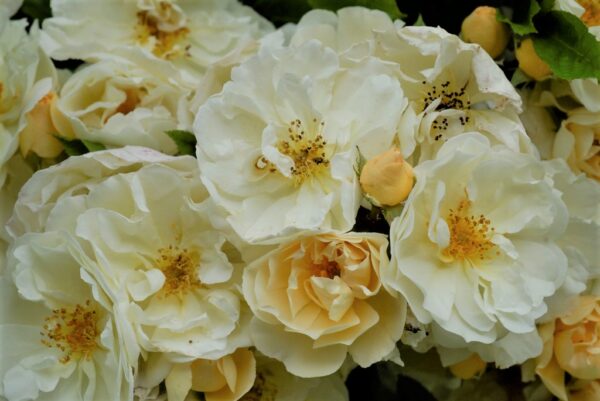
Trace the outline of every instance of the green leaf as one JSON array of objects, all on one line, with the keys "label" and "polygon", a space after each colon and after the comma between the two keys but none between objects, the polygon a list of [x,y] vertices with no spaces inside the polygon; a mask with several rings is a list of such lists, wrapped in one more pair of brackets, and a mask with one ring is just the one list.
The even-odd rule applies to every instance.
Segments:
[{"label": "green leaf", "polygon": [[50,0],[25,0],[22,6],[21,10],[24,14],[33,19],[37,19],[41,21],[52,16],[50,5]]},{"label": "green leaf", "polygon": [[82,140],[83,145],[86,147],[89,152],[100,151],[100,150],[104,150],[107,148],[103,144],[87,140]]},{"label": "green leaf", "polygon": [[508,24],[516,35],[526,35],[537,32],[532,19],[540,12],[541,8],[536,0],[519,0],[514,6],[512,19],[503,14],[500,8],[497,9],[497,20]]},{"label": "green leaf", "polygon": [[183,130],[172,130],[164,132],[176,143],[179,155],[195,155],[195,149],[197,141],[193,133]]},{"label": "green leaf", "polygon": [[308,0],[308,4],[314,8],[318,8],[327,9],[335,11],[341,8],[351,6],[361,6],[373,9],[377,9],[385,12],[393,19],[399,19],[405,16],[400,11],[395,0]]},{"label": "green leaf", "polygon": [[88,149],[81,140],[68,140],[57,135],[54,135],[61,143],[64,147],[65,153],[70,156],[78,156],[83,154],[88,153]]},{"label": "green leaf", "polygon": [[547,62],[556,77],[568,80],[583,78],[595,78],[600,79],[600,44],[579,18],[569,13],[561,11],[553,11],[539,15],[535,20],[539,34],[532,37],[535,50],[542,60]]}]

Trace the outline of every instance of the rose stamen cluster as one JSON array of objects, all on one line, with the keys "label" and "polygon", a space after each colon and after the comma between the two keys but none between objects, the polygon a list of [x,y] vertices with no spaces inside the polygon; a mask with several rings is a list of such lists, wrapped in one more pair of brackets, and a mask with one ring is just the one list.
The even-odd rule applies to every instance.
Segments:
[{"label": "rose stamen cluster", "polygon": [[159,249],[159,256],[156,260],[157,266],[165,276],[165,280],[162,291],[165,296],[176,295],[183,295],[193,289],[201,287],[201,283],[197,276],[197,269],[199,257],[197,252],[186,249],[180,249],[179,247],[170,245],[170,247]]},{"label": "rose stamen cluster", "polygon": [[490,232],[494,232],[494,228],[490,226],[491,221],[482,214],[478,216],[470,215],[469,213],[472,203],[469,199],[462,199],[456,209],[450,209],[447,221],[450,231],[450,244],[443,250],[442,255],[452,260],[485,260],[489,255],[489,251],[495,248],[495,244],[490,241]]},{"label": "rose stamen cluster", "polygon": [[157,11],[159,15],[155,12],[144,10],[137,13],[136,37],[139,43],[144,45],[153,40],[152,53],[158,57],[169,60],[188,53],[189,45],[182,48],[181,44],[190,32],[189,28],[182,26],[183,16],[179,15],[170,3],[163,1],[159,3]]},{"label": "rose stamen cluster", "polygon": [[78,304],[71,308],[63,307],[52,310],[52,314],[45,318],[42,335],[41,343],[50,348],[56,348],[63,352],[64,356],[60,359],[60,363],[65,364],[74,358],[78,359],[82,358],[90,360],[92,353],[98,348],[97,341],[100,331],[98,328],[98,320],[99,316],[89,300],[87,300],[84,305]]},{"label": "rose stamen cluster", "polygon": [[[278,142],[277,149],[280,153],[290,158],[294,164],[290,169],[290,173],[294,181],[294,185],[300,185],[307,179],[315,176],[322,172],[329,166],[330,162],[327,156],[326,148],[327,142],[323,139],[322,130],[325,124],[321,121],[313,138],[310,138],[300,119],[291,121],[287,133],[289,134],[288,139],[283,139]],[[269,161],[262,155],[255,164],[255,167],[260,170],[266,169],[270,172],[276,172],[277,170],[274,164]],[[317,120],[313,118],[313,123],[316,124]]]}]

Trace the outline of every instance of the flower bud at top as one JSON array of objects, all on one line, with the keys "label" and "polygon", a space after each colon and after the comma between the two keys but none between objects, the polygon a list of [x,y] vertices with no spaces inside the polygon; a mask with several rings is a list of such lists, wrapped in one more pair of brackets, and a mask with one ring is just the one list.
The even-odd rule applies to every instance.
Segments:
[{"label": "flower bud at top", "polygon": [[493,58],[500,56],[504,51],[510,39],[510,32],[506,24],[499,22],[496,18],[497,9],[487,6],[479,6],[470,15],[466,17],[462,24],[461,31],[461,36],[464,41],[478,44]]},{"label": "flower bud at top", "polygon": [[394,206],[400,203],[406,199],[412,189],[414,182],[414,175],[411,165],[404,160],[398,148],[393,148],[378,155],[366,163],[363,168],[360,175],[360,183],[363,191],[376,202],[383,206]]},{"label": "flower bud at top", "polygon": [[548,78],[552,73],[550,67],[539,57],[534,48],[532,38],[527,38],[521,42],[520,46],[516,49],[516,57],[519,63],[519,68],[530,77],[538,81]]}]

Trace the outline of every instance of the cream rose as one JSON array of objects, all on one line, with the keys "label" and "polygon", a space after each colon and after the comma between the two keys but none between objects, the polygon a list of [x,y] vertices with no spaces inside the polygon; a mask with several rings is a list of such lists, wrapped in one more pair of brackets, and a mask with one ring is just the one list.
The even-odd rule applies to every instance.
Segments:
[{"label": "cream rose", "polygon": [[[464,42],[440,28],[406,26],[400,21],[392,21],[386,14],[360,7],[348,7],[334,13],[318,10],[307,13],[296,26],[286,27],[283,31],[284,43],[290,46],[298,46],[311,40],[316,39],[343,56],[345,60],[357,61],[372,58],[384,61],[389,73],[400,83],[410,105],[404,112],[398,128],[398,140],[403,156],[412,163],[432,158],[443,143],[450,138],[464,132],[477,131],[482,133],[495,143],[501,143],[514,150],[535,154],[535,150],[517,116],[521,109],[521,99],[502,71],[480,46]],[[417,161],[409,158],[414,154]]]},{"label": "cream rose", "polygon": [[173,158],[147,148],[127,147],[110,151],[94,152],[78,157],[72,157],[60,164],[37,172],[22,189],[8,230],[17,238],[33,231],[46,235],[58,231],[67,233],[79,244],[96,266],[90,273],[109,288],[110,299],[127,317],[129,330],[135,333],[136,343],[143,351],[174,353],[173,358],[183,361],[199,358],[217,358],[230,353],[240,346],[250,345],[244,329],[248,313],[244,313],[240,295],[234,288],[234,263],[238,257],[236,251],[228,242],[223,230],[215,228],[219,215],[199,179],[196,161],[191,157]]},{"label": "cream rose", "polygon": [[135,348],[129,348],[132,340],[128,333],[121,330],[125,325],[126,317],[117,310],[109,300],[104,286],[88,273],[96,268],[73,241],[61,233],[54,232],[46,234],[31,233],[18,238],[11,250],[6,274],[0,280],[3,299],[0,309],[0,338],[4,346],[0,349],[0,395],[9,401],[16,401],[36,399],[82,401],[113,400],[131,400],[133,396],[133,372],[137,355]]},{"label": "cream rose", "polygon": [[576,173],[584,173],[590,177],[600,181],[600,113],[590,112],[583,108],[580,108],[570,112],[567,119],[563,121],[558,131],[554,140],[552,154],[554,158],[561,158],[567,161],[572,170]]},{"label": "cream rose", "polygon": [[558,243],[568,223],[567,206],[546,175],[542,163],[532,156],[516,153],[502,146],[493,146],[480,134],[472,133],[459,136],[447,142],[434,160],[422,163],[414,169],[417,184],[410,195],[401,216],[392,221],[390,238],[392,253],[392,262],[382,268],[382,280],[387,287],[404,295],[420,323],[432,323],[430,331],[438,348],[461,349],[466,352],[446,358],[442,355],[445,364],[457,363],[475,351],[487,362],[495,361],[499,366],[509,366],[536,355],[542,349],[535,332],[535,323],[548,309],[547,298],[555,294],[567,277],[568,259]]},{"label": "cream rose", "polygon": [[398,83],[385,73],[385,66],[376,60],[365,61],[343,69],[339,55],[315,41],[310,41],[298,47],[283,47],[267,44],[254,56],[234,70],[232,80],[221,93],[211,98],[200,108],[194,123],[194,132],[198,140],[197,153],[202,179],[215,202],[227,210],[229,222],[243,240],[253,243],[276,241],[304,230],[348,230],[353,226],[360,196],[360,186],[354,169],[357,158],[357,146],[367,159],[387,149],[392,143],[399,117],[406,103]]},{"label": "cream rose", "polygon": [[262,353],[282,361],[290,372],[301,377],[315,377],[330,374],[339,369],[348,354],[363,367],[392,356],[403,330],[405,315],[404,299],[392,297],[382,289],[379,274],[388,262],[386,252],[387,242],[383,234],[349,233],[345,234],[325,234],[305,236],[282,244],[276,249],[246,267],[243,279],[244,296],[255,315],[251,325],[251,335],[255,345]]},{"label": "cream rose", "polygon": [[211,65],[221,62],[236,63],[244,56],[253,52],[260,37],[273,29],[272,25],[249,7],[241,5],[237,0],[203,1],[138,0],[134,1],[118,0],[107,2],[101,4],[93,0],[51,0],[52,16],[43,22],[42,46],[52,58],[62,60],[70,58],[92,61],[109,57],[114,54],[136,53],[145,59],[144,64],[165,65],[170,64],[182,73],[172,77],[188,87],[195,87]]},{"label": "cream rose", "polygon": [[38,47],[36,26],[32,27],[29,35],[26,30],[27,22],[23,20],[13,21],[8,19],[7,15],[0,11],[0,189],[7,174],[3,165],[13,156],[19,145],[18,134],[26,125],[25,114],[33,108],[42,97],[52,90],[55,84],[55,71],[51,62]]},{"label": "cream rose", "polygon": [[600,297],[587,295],[578,297],[568,311],[559,318],[554,321],[541,325],[539,329],[539,333],[544,341],[544,352],[535,360],[536,372],[550,391],[561,400],[570,400],[575,399],[568,395],[565,379],[566,372],[576,379],[600,381],[600,355],[597,351],[600,347]]},{"label": "cream rose", "polygon": [[197,400],[200,392],[206,401],[249,401],[258,400],[281,401],[348,401],[348,395],[340,371],[325,377],[305,379],[294,376],[287,371],[282,363],[246,349],[242,348],[231,354],[215,360],[198,359],[186,364],[172,363],[165,355],[150,354],[148,359],[143,363],[137,379],[137,392],[141,394],[151,394],[157,397],[159,382],[165,379],[166,391],[163,395],[171,401],[190,400]]},{"label": "cream rose", "polygon": [[109,147],[119,147],[129,145],[145,146],[169,154],[175,154],[177,150],[176,144],[164,131],[179,129],[186,130],[191,128],[192,115],[188,109],[191,92],[180,87],[171,81],[171,76],[176,71],[170,66],[158,66],[136,62],[133,58],[123,57],[115,57],[81,68],[68,78],[61,91],[53,113],[53,122],[57,129],[58,134],[68,139],[82,139],[101,143]]}]

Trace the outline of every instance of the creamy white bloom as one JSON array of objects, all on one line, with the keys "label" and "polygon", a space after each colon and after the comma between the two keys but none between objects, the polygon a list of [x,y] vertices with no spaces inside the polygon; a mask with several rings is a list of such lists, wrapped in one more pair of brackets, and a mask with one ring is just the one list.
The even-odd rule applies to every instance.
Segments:
[{"label": "creamy white bloom", "polygon": [[117,147],[129,145],[145,146],[170,154],[174,154],[178,151],[175,143],[164,131],[178,129],[187,130],[191,128],[192,116],[188,109],[188,101],[192,91],[183,89],[174,83],[171,78],[177,72],[172,66],[144,64],[134,58],[114,57],[94,64],[83,67],[70,76],[62,88],[57,102],[54,123],[60,135],[70,139],[77,138],[101,143],[109,147]]},{"label": "creamy white bloom", "polygon": [[387,241],[383,235],[372,233],[353,233],[341,234],[329,233],[302,237],[282,244],[245,268],[243,280],[243,294],[254,314],[251,327],[251,335],[256,348],[266,355],[282,361],[289,372],[301,377],[315,377],[328,375],[338,370],[349,353],[355,362],[364,367],[385,359],[397,359],[396,343],[400,338],[404,329],[405,303],[403,299],[393,297],[381,288],[380,270],[387,269]]},{"label": "creamy white bloom", "polygon": [[51,90],[54,84],[53,80],[55,72],[51,62],[41,51],[38,46],[36,26],[32,27],[30,35],[25,29],[28,23],[24,20],[9,21],[7,15],[0,13],[0,187],[2,187],[6,174],[3,166],[13,155],[17,149],[19,144],[17,135],[23,128],[26,122],[23,116],[26,112],[34,107],[38,100]]},{"label": "creamy white bloom", "polygon": [[182,72],[182,82],[195,85],[210,65],[220,62],[228,58],[238,59],[244,53],[252,52],[256,45],[256,40],[273,29],[272,25],[250,8],[242,5],[236,0],[203,0],[199,1],[157,0],[116,0],[100,3],[94,0],[51,0],[53,17],[46,19],[43,24],[42,46],[51,57],[60,60],[74,58],[89,61],[108,57],[112,54],[141,50],[149,63],[159,64],[170,63]]},{"label": "creamy white bloom", "polygon": [[131,400],[133,395],[133,371],[135,358],[130,358],[127,342],[119,330],[126,318],[113,308],[102,287],[88,272],[92,268],[91,263],[66,236],[56,232],[47,234],[32,233],[19,238],[12,247],[7,273],[0,280],[2,288],[3,301],[0,310],[0,336],[3,345],[0,351],[0,395],[11,401],[29,400],[33,399],[86,401],[107,400]]},{"label": "creamy white bloom", "polygon": [[447,142],[434,160],[420,164],[414,170],[417,183],[408,200],[402,215],[393,221],[390,235],[392,263],[382,270],[382,280],[387,287],[404,295],[417,319],[423,323],[431,323],[435,342],[449,348],[463,348],[468,341],[470,349],[475,350],[487,361],[494,361],[501,366],[524,360],[533,353],[541,351],[541,342],[536,342],[535,321],[547,311],[546,298],[553,295],[566,279],[568,258],[557,243],[565,231],[568,221],[567,206],[546,175],[542,163],[530,155],[516,153],[503,146],[493,146],[481,134],[473,133],[459,136]]},{"label": "creamy white bloom", "polygon": [[440,28],[424,27],[404,27],[402,21],[392,21],[386,14],[360,7],[351,7],[339,10],[337,14],[320,10],[307,13],[297,25],[284,28],[285,42],[291,46],[297,46],[311,39],[318,39],[328,47],[352,60],[360,60],[370,56],[385,61],[388,69],[400,83],[410,102],[398,129],[399,144],[405,158],[415,155],[415,162],[430,159],[446,140],[463,132],[476,131],[483,133],[494,143],[501,143],[516,151],[535,153],[535,149],[530,142],[518,117],[521,107],[521,99],[502,71],[485,51],[477,45],[466,43]]},{"label": "creamy white bloom", "polygon": [[553,158],[560,158],[566,160],[568,164],[575,173],[583,173],[596,180],[600,181],[600,113],[596,112],[591,112],[582,107],[569,112],[566,120],[562,121],[561,126],[554,139],[552,151]]},{"label": "creamy white bloom", "polygon": [[386,35],[381,44],[384,59],[398,63],[400,69],[399,78],[410,103],[399,129],[400,146],[406,158],[414,154],[421,161],[432,158],[443,143],[449,139],[464,132],[475,131],[482,133],[494,144],[502,144],[514,151],[536,154],[536,150],[527,136],[518,116],[522,106],[521,98],[491,57],[477,45],[466,43],[440,28],[422,27],[405,27],[398,30],[396,35]]},{"label": "creamy white bloom", "polygon": [[200,357],[217,358],[250,343],[244,331],[241,298],[231,285],[234,268],[226,252],[236,253],[227,243],[223,232],[214,228],[210,221],[218,217],[198,176],[196,161],[191,157],[173,158],[146,148],[126,147],[110,151],[96,152],[68,159],[59,165],[37,172],[24,187],[15,206],[15,213],[9,224],[11,233],[18,236],[28,232],[52,233],[56,231],[67,232],[79,243],[97,268],[90,273],[103,281],[110,290],[111,300],[127,318],[142,350],[171,353],[184,360]]},{"label": "creamy white bloom", "polygon": [[310,41],[298,47],[265,46],[254,56],[233,71],[232,78],[220,94],[213,97],[199,110],[194,123],[194,132],[198,140],[197,153],[202,179],[215,202],[229,211],[228,221],[239,235],[248,242],[261,242],[309,229],[335,229],[346,231],[352,227],[359,204],[360,187],[354,167],[357,157],[356,146],[368,158],[389,148],[393,140],[398,120],[406,102],[399,84],[384,72],[385,67],[376,60],[370,59],[347,68],[341,68],[339,55],[315,41]]}]

